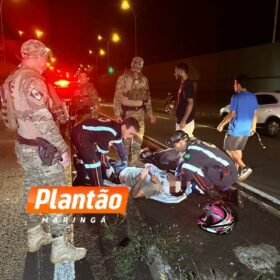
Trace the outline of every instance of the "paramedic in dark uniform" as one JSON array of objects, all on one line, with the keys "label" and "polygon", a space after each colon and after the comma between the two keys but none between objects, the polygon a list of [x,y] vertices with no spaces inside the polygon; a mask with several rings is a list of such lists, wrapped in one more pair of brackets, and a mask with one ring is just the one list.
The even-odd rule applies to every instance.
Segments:
[{"label": "paramedic in dark uniform", "polygon": [[231,187],[236,181],[238,177],[238,172],[232,159],[214,145],[197,139],[191,140],[185,131],[178,130],[166,141],[170,146],[174,146],[178,152],[184,152],[183,161],[179,163],[176,172],[178,176],[180,176],[182,182],[182,186],[189,187],[191,183],[195,183],[197,185],[204,191],[210,195],[213,194],[225,200],[236,203],[242,207],[243,205],[243,200],[241,194],[238,190]]},{"label": "paramedic in dark uniform", "polygon": [[124,149],[122,139],[131,139],[139,130],[139,123],[134,117],[127,117],[122,123],[118,123],[109,119],[101,119],[103,118],[96,119],[90,118],[82,121],[72,128],[71,133],[71,139],[77,151],[78,158],[82,160],[91,185],[98,186],[103,186],[103,179],[101,165],[106,165],[106,155],[109,151],[109,146],[114,145],[120,159],[123,163],[127,165],[127,156]]}]

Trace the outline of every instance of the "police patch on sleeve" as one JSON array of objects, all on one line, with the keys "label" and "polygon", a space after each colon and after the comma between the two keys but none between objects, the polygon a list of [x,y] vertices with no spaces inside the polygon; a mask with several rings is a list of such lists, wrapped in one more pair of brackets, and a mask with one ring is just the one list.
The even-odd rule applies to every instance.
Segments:
[{"label": "police patch on sleeve", "polygon": [[30,96],[34,98],[39,101],[42,99],[43,95],[44,94],[39,91],[33,88],[30,93]]}]

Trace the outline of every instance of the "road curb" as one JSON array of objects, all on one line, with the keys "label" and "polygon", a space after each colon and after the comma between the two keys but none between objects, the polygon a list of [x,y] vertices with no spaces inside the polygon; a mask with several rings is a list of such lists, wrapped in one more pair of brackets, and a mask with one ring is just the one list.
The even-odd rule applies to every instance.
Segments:
[{"label": "road curb", "polygon": [[258,206],[261,210],[265,211],[274,216],[278,218],[280,218],[280,211],[277,207],[277,206],[273,207],[273,202],[269,202],[265,201],[265,198],[259,196],[252,192],[247,189],[244,188],[241,184],[237,184],[240,189],[242,189],[244,197],[248,200],[252,202]]}]

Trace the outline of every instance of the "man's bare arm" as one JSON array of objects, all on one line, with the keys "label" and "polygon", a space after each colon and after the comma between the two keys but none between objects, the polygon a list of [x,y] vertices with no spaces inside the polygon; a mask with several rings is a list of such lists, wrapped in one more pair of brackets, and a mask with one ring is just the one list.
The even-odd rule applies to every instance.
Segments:
[{"label": "man's bare arm", "polygon": [[141,198],[145,197],[144,193],[140,188],[144,180],[145,179],[141,179],[141,177],[137,182],[133,189],[133,198]]},{"label": "man's bare arm", "polygon": [[255,132],[256,131],[257,121],[257,114],[255,110],[252,124],[251,131],[251,132]]},{"label": "man's bare arm", "polygon": [[219,132],[223,131],[225,125],[229,123],[234,117],[235,115],[235,111],[230,111],[225,117],[219,125],[218,125],[217,129]]}]

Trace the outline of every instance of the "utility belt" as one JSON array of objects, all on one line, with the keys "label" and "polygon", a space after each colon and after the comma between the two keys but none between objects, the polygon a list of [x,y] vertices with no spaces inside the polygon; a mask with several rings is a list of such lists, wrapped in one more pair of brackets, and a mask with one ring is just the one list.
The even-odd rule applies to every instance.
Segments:
[{"label": "utility belt", "polygon": [[[52,166],[54,163],[54,159],[57,155],[58,156],[58,152],[57,148],[46,140],[42,138],[38,137],[35,139],[27,139],[19,135],[17,137],[17,143],[22,144],[30,146],[38,147],[38,154],[40,158],[42,161],[42,165],[45,166]],[[58,157],[60,161],[61,159],[62,158]]]},{"label": "utility belt", "polygon": [[126,112],[129,111],[136,111],[136,112],[142,109],[145,111],[146,111],[146,105],[144,101],[143,104],[140,106],[131,106],[121,105],[121,108],[123,113],[122,114],[124,118],[126,116]]}]

